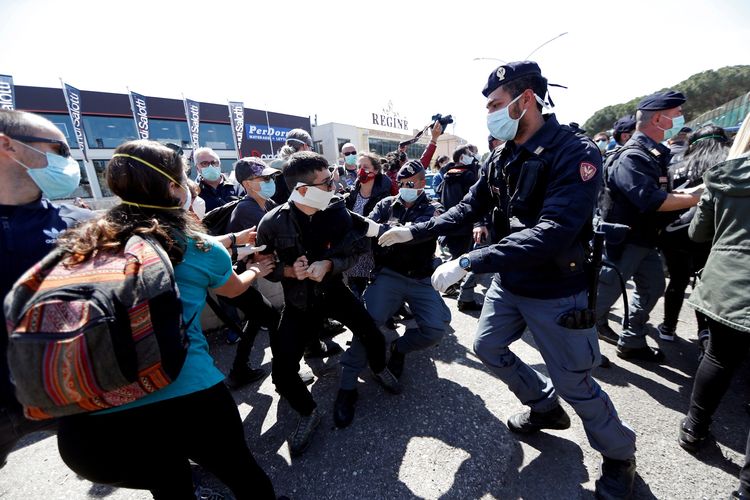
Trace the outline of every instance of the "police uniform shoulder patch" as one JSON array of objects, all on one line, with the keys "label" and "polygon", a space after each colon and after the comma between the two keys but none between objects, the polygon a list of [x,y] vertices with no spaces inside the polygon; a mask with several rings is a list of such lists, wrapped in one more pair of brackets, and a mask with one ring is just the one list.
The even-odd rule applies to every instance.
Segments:
[{"label": "police uniform shoulder patch", "polygon": [[596,166],[591,163],[587,162],[581,162],[579,167],[579,171],[582,181],[586,182],[592,179],[595,175],[597,171]]}]

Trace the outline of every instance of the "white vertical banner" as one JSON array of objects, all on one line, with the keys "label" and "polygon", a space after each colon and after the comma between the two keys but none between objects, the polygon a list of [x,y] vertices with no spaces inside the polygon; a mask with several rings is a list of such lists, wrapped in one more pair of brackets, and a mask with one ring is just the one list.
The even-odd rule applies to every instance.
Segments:
[{"label": "white vertical banner", "polygon": [[84,166],[92,193],[95,200],[101,199],[102,195],[97,176],[95,170],[88,157],[88,150],[81,112],[82,108],[80,90],[65,83],[61,80],[62,88],[64,96],[73,127],[74,136],[82,154]]}]

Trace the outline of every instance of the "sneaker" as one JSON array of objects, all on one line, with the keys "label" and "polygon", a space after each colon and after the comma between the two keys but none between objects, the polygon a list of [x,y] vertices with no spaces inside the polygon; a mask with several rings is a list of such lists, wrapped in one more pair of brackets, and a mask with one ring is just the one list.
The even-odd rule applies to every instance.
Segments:
[{"label": "sneaker", "polygon": [[305,416],[301,416],[294,432],[289,439],[289,450],[291,456],[299,456],[308,448],[315,430],[320,423],[320,417],[317,409],[314,409],[310,415]]},{"label": "sneaker", "polygon": [[390,357],[387,366],[388,370],[398,379],[400,379],[403,372],[405,359],[405,354],[398,352],[397,348],[397,344],[395,340],[390,344]]},{"label": "sneaker", "polygon": [[225,340],[227,344],[234,344],[238,343],[241,337],[239,333],[233,329],[228,328],[224,330],[225,338]]},{"label": "sneaker", "polygon": [[315,377],[311,369],[305,366],[301,368],[298,372],[299,377],[305,385],[309,385],[313,383],[315,379]]},{"label": "sneaker", "polygon": [[602,325],[596,325],[597,333],[599,339],[603,341],[612,345],[617,345],[619,341],[619,335],[607,324]]},{"label": "sneaker", "polygon": [[681,419],[678,437],[678,445],[686,451],[690,453],[695,453],[699,451],[707,437],[707,433],[702,435],[694,430],[689,428],[687,424],[688,417]]},{"label": "sneaker", "polygon": [[378,382],[389,392],[393,394],[401,394],[402,390],[402,387],[397,379],[390,370],[386,367],[384,370],[378,373],[374,374],[374,379]]},{"label": "sneaker", "polygon": [[663,361],[665,357],[662,351],[650,347],[630,348],[619,346],[618,345],[616,353],[619,358],[629,360],[635,360],[659,363]]},{"label": "sneaker", "polygon": [[474,300],[469,301],[458,301],[458,310],[462,312],[467,311],[479,311],[482,309],[482,305]]},{"label": "sneaker", "polygon": [[334,342],[328,344],[322,341],[320,341],[311,348],[309,347],[305,350],[304,357],[307,358],[326,358],[339,354],[344,351],[339,345]]},{"label": "sneaker", "polygon": [[595,484],[595,498],[602,500],[614,500],[627,499],[631,498],[636,468],[636,464],[635,457],[625,460],[619,460],[603,457],[601,469],[601,475]]},{"label": "sneaker", "polygon": [[358,398],[358,393],[356,388],[351,390],[339,389],[334,405],[334,414],[333,416],[336,427],[340,428],[344,428],[350,425],[353,420],[355,412],[355,405]]},{"label": "sneaker", "polygon": [[672,342],[675,341],[676,333],[675,329],[669,329],[666,325],[662,323],[657,327],[658,331],[658,335],[661,340]]},{"label": "sneaker", "polygon": [[508,429],[513,432],[523,434],[530,434],[538,431],[542,429],[553,429],[562,430],[570,428],[570,418],[562,407],[558,404],[555,408],[546,412],[538,412],[531,410],[516,414],[510,417],[507,422]]},{"label": "sneaker", "polygon": [[443,294],[443,297],[452,298],[457,298],[459,294],[459,284],[455,284],[448,287]]},{"label": "sneaker", "polygon": [[268,374],[264,369],[253,369],[246,365],[242,368],[237,369],[233,367],[225,379],[225,384],[231,389],[237,389],[262,379]]},{"label": "sneaker", "polygon": [[338,321],[333,319],[328,318],[324,321],[323,328],[323,333],[328,336],[331,337],[344,332],[346,328],[342,323]]}]

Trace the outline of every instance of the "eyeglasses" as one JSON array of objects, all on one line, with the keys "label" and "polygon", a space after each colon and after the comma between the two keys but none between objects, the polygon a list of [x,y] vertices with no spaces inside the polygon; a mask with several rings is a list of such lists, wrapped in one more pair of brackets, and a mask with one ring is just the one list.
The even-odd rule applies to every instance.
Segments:
[{"label": "eyeglasses", "polygon": [[401,182],[399,183],[399,187],[406,188],[414,188],[416,183],[414,182],[416,181],[409,181],[407,182]]},{"label": "eyeglasses", "polygon": [[19,135],[14,136],[8,136],[20,142],[29,143],[31,142],[55,144],[59,147],[59,155],[67,158],[71,156],[70,148],[66,142],[58,140],[40,137],[33,136]]},{"label": "eyeglasses", "polygon": [[221,161],[215,160],[211,161],[203,161],[198,164],[200,168],[205,168],[211,166],[219,166]]},{"label": "eyeglasses", "polygon": [[334,184],[334,180],[332,176],[329,176],[326,181],[319,183],[305,184],[305,186],[310,186],[312,187],[317,186],[321,186],[325,185],[326,187],[330,189],[333,185]]},{"label": "eyeglasses", "polygon": [[351,151],[349,152],[344,152],[343,155],[344,156],[356,155],[358,153],[355,151]]}]

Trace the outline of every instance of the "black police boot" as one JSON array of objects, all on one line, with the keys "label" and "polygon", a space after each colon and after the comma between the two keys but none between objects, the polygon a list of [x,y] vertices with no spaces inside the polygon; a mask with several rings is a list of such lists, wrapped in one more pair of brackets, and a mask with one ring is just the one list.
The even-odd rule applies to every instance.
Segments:
[{"label": "black police boot", "polygon": [[458,310],[462,312],[467,311],[480,311],[482,308],[482,304],[474,300],[468,301],[458,301],[457,306]]},{"label": "black police boot", "polygon": [[333,416],[336,427],[340,428],[344,428],[350,425],[353,420],[355,412],[355,405],[358,398],[358,393],[356,388],[351,390],[339,389],[334,405],[334,412]]},{"label": "black police boot", "polygon": [[617,345],[619,340],[619,335],[607,324],[602,325],[596,325],[598,337],[601,340],[612,345]]},{"label": "black police boot", "polygon": [[312,359],[317,358],[325,358],[333,356],[343,352],[343,349],[337,344],[334,341],[329,344],[323,341],[320,341],[311,345],[305,350],[304,357]]},{"label": "black police boot", "polygon": [[328,337],[332,337],[339,334],[345,332],[346,328],[342,323],[336,320],[328,318],[324,321],[323,328],[323,336]]},{"label": "black police boot", "polygon": [[400,379],[403,372],[405,360],[405,354],[401,353],[397,350],[397,344],[395,340],[390,344],[390,357],[388,362],[387,367],[394,376],[398,379]]},{"label": "black police boot", "polygon": [[618,346],[616,352],[619,358],[627,360],[635,360],[659,363],[664,360],[664,355],[662,351],[650,347],[630,348]]},{"label": "black police boot", "polygon": [[246,385],[264,378],[268,374],[264,369],[253,369],[246,365],[240,367],[232,368],[225,380],[225,384],[231,389],[238,389]]},{"label": "black police boot", "polygon": [[530,434],[538,431],[542,429],[553,429],[562,430],[570,428],[570,418],[562,407],[558,404],[555,408],[546,412],[538,412],[531,410],[516,414],[510,417],[507,422],[508,429],[513,432],[523,434]]},{"label": "black police boot", "polygon": [[699,451],[708,436],[708,432],[700,432],[695,429],[690,428],[688,425],[688,420],[687,417],[681,420],[678,436],[678,444],[682,448],[690,453],[695,453]]},{"label": "black police boot", "polygon": [[622,500],[631,498],[636,468],[636,464],[635,457],[625,460],[619,460],[603,457],[600,477],[595,484],[595,498],[602,500]]}]

